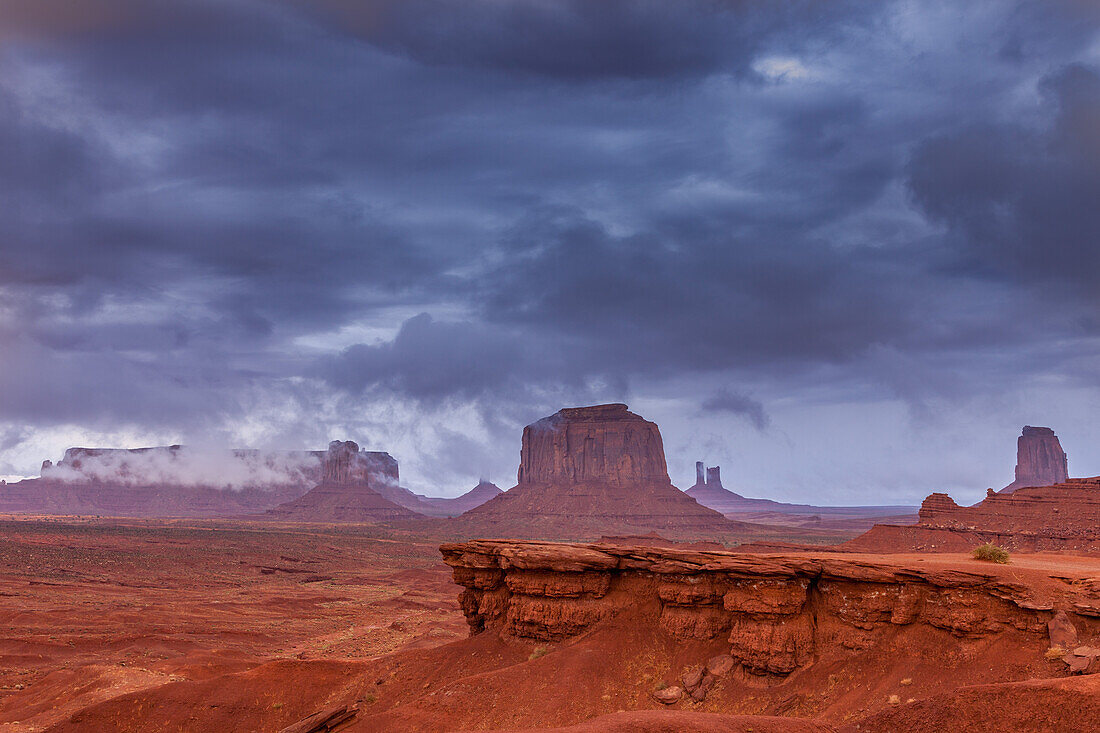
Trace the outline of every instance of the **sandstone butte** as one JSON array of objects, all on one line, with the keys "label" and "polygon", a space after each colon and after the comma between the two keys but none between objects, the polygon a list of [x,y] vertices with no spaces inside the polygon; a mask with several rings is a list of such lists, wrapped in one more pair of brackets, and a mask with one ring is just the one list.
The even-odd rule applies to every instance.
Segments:
[{"label": "sandstone butte", "polygon": [[1068,467],[1067,458],[1054,431],[1047,427],[1039,427],[1025,426],[1017,442],[1017,461],[1015,469],[1015,480],[1003,489],[1000,493],[1011,493],[1022,487],[1045,486],[1063,483],[1068,480]]},{"label": "sandstone butte", "polygon": [[332,441],[323,459],[321,482],[302,496],[268,511],[264,518],[283,521],[322,522],[373,522],[417,517],[414,512],[384,497],[379,489],[398,485],[398,464],[388,453],[361,451],[355,441]]},{"label": "sandstone butte", "polygon": [[643,534],[654,531],[670,538],[739,538],[758,530],[754,525],[730,521],[716,511],[703,506],[673,486],[668,475],[662,440],[657,425],[629,411],[625,404],[610,404],[586,407],[567,408],[527,426],[523,432],[517,486],[441,526],[445,532],[467,536],[569,539],[597,538],[606,534]]}]

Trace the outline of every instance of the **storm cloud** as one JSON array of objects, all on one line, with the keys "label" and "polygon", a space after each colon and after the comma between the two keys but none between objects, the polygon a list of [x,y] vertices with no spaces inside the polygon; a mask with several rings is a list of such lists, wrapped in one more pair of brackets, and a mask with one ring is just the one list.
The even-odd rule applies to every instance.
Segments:
[{"label": "storm cloud", "polygon": [[663,427],[674,481],[688,480],[695,459],[727,463],[727,484],[749,495],[900,503],[946,488],[974,498],[1011,480],[1014,437],[1023,423],[1053,425],[1077,475],[1100,473],[1088,416],[1100,389],[1100,317],[1093,283],[1100,272],[1100,12],[1092,3],[997,0],[985,3],[691,0],[687,2],[262,0],[64,3],[49,1],[0,7],[0,467],[25,475],[72,443],[218,443],[266,448],[316,448],[337,437],[392,452],[415,489],[455,494],[484,474],[514,473],[520,427],[564,405],[623,399]]}]

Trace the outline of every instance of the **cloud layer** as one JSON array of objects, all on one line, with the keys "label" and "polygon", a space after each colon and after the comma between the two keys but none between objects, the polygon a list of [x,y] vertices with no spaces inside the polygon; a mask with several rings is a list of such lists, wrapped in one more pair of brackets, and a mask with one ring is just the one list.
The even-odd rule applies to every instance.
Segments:
[{"label": "cloud layer", "polygon": [[506,485],[517,461],[519,428],[563,405],[622,399],[663,426],[675,480],[689,480],[694,459],[727,463],[728,484],[751,494],[807,499],[913,500],[942,487],[972,498],[1011,479],[1012,441],[1022,423],[1051,424],[1063,437],[1074,473],[1100,473],[1085,408],[1097,402],[1100,332],[1095,291],[1100,173],[1100,16],[1093,3],[1002,0],[973,4],[938,2],[646,2],[387,0],[201,0],[189,3],[14,4],[0,13],[0,471],[23,475],[73,442],[179,442],[312,449],[342,437],[393,453],[416,489],[456,494],[484,473]]}]

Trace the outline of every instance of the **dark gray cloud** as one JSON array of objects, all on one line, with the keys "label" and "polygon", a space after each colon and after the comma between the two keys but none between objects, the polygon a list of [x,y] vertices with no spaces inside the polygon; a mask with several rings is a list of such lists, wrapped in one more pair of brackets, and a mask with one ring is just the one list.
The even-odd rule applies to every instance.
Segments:
[{"label": "dark gray cloud", "polygon": [[[1097,386],[1096,232],[1100,230],[1100,13],[1094,3],[1003,0],[980,4],[703,0],[683,2],[332,0],[65,3],[49,1],[0,6],[0,421],[5,467],[36,467],[43,447],[76,435],[201,437],[300,445],[338,437],[390,436],[406,477],[461,487],[483,470],[510,476],[518,427],[565,404],[624,399],[653,407],[673,446],[727,443],[697,430],[750,430],[761,452],[794,467],[791,424],[833,405],[849,424],[861,413],[892,416],[873,430],[911,445],[922,428],[965,418],[968,403],[999,396],[980,430],[1002,421],[1056,422],[1074,409],[1027,411],[1037,389],[1059,385],[1049,405],[1088,404]],[[956,461],[944,482],[974,480]],[[887,460],[863,469],[883,485]]]},{"label": "dark gray cloud", "polygon": [[1100,200],[1100,75],[1097,68],[1074,64],[1053,71],[1038,85],[1042,101],[1053,113],[1034,127],[1011,123],[989,124],[930,139],[919,146],[909,166],[909,185],[915,200],[929,216],[948,225],[954,237],[959,267],[972,269],[975,274],[1010,279],[1019,283],[1078,288],[1086,296],[1094,292],[1095,274],[1100,271],[1100,248],[1096,239],[1100,228],[1100,210],[1090,202]]},{"label": "dark gray cloud", "polygon": [[325,358],[320,369],[324,377],[336,387],[356,391],[372,388],[394,392],[420,399],[435,400],[452,397],[475,399],[500,388],[538,361],[526,353],[519,339],[471,322],[438,322],[425,312],[404,322],[392,341],[373,345],[359,344],[351,346],[336,356]]},{"label": "dark gray cloud", "polygon": [[762,403],[745,394],[723,389],[708,397],[701,404],[702,410],[706,412],[725,412],[744,417],[758,430],[763,431],[769,427],[770,419]]},{"label": "dark gray cloud", "polygon": [[568,81],[589,81],[607,79],[644,79],[693,77],[718,72],[748,75],[754,55],[773,34],[796,34],[807,26],[820,34],[826,24],[846,17],[854,9],[851,2],[822,3],[811,0],[794,0],[766,8],[745,0],[686,0],[674,6],[659,2],[561,0],[555,3],[533,0],[505,3],[446,0],[371,0],[365,3],[348,0],[322,0],[302,5],[330,13],[340,25],[373,44],[435,66],[464,66],[530,74]]}]

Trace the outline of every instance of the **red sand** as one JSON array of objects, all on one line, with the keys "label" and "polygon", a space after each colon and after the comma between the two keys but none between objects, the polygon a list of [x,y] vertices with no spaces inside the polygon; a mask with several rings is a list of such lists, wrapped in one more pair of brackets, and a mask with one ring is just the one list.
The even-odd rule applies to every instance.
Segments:
[{"label": "red sand", "polygon": [[[1096,675],[1067,678],[1064,663],[1045,659],[1045,635],[1005,626],[1001,632],[962,636],[918,623],[884,631],[863,649],[820,647],[816,662],[786,675],[731,674],[719,680],[702,703],[683,701],[668,710],[651,697],[658,683],[676,684],[683,669],[729,650],[728,633],[711,639],[675,639],[653,622],[654,607],[642,597],[613,596],[626,610],[575,636],[547,642],[488,631],[468,639],[455,587],[432,538],[389,533],[367,526],[334,527],[237,522],[199,523],[138,521],[86,522],[6,521],[0,540],[0,621],[9,631],[0,642],[0,731],[277,731],[315,713],[349,707],[352,716],[340,731],[524,730],[554,726],[574,731],[621,730],[845,731],[971,731],[1067,731],[1098,723]],[[996,578],[995,586],[1053,598],[1100,578],[1100,560],[1082,556],[1014,555],[1010,566],[981,565],[961,554],[868,555],[817,552],[756,557],[743,562],[832,563],[957,579],[976,572]],[[1098,622],[1079,627],[1083,642],[1094,643]],[[691,550],[650,548],[643,551],[708,556]]]}]

